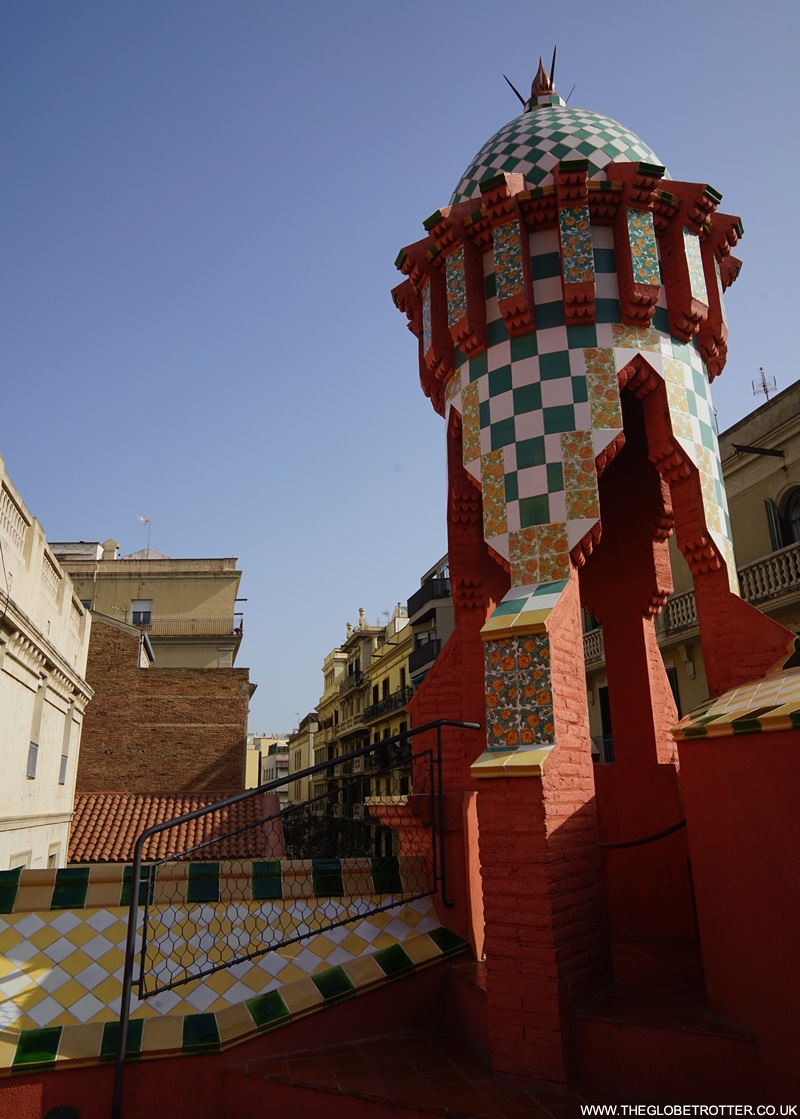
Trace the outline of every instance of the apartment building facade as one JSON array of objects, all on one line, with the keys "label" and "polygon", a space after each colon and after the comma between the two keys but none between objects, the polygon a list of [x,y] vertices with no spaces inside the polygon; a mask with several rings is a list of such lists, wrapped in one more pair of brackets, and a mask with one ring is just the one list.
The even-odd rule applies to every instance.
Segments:
[{"label": "apartment building facade", "polygon": [[69,577],[56,558],[40,523],[32,516],[6,472],[4,461],[0,456],[0,730],[0,757],[3,761],[3,778],[0,788],[0,869],[63,867],[66,861],[84,713],[93,693],[85,674],[92,622]]}]

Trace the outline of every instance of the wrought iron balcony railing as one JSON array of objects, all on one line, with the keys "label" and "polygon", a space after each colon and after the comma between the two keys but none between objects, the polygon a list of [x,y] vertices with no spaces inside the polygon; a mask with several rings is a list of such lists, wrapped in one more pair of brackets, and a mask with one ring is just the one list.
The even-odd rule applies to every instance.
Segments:
[{"label": "wrought iron balcony railing", "polygon": [[440,653],[442,646],[442,642],[438,638],[419,645],[410,652],[409,659],[409,671],[413,674],[430,664]]},{"label": "wrought iron balcony railing", "polygon": [[363,722],[370,722],[392,711],[405,707],[415,692],[413,688],[409,686],[404,688],[399,688],[395,692],[366,708],[363,714]]},{"label": "wrought iron balcony railing", "polygon": [[407,612],[410,619],[417,613],[429,602],[436,599],[445,599],[451,596],[451,584],[449,578],[434,578],[423,584],[407,601]]}]

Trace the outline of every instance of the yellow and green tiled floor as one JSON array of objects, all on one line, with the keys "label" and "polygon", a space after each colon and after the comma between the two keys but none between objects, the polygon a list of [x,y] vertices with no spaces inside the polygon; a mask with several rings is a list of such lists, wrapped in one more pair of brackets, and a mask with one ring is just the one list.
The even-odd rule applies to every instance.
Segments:
[{"label": "yellow and green tiled floor", "polygon": [[[255,931],[279,919],[288,933],[302,934],[324,910],[324,923],[343,922],[259,957],[160,992],[142,1002],[134,997],[128,1048],[133,1055],[154,1056],[223,1048],[418,969],[466,947],[462,941],[439,926],[430,898],[392,904],[392,897],[366,897],[275,899],[158,906],[149,959],[160,984],[184,977],[182,949],[192,948],[190,963],[195,973],[212,959],[206,939],[213,928],[215,943],[232,949],[241,944],[242,918],[247,917],[249,951],[254,949]],[[0,915],[0,1074],[70,1062],[91,1063],[114,1057],[127,932],[127,907],[112,907],[11,912]],[[367,914],[369,904],[375,901],[390,908]]]}]

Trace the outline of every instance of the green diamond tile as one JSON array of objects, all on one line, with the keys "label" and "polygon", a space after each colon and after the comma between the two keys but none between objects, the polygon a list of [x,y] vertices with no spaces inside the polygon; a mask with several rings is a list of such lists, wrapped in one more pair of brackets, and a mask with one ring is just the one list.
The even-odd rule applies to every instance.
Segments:
[{"label": "green diamond tile", "polygon": [[482,431],[483,430],[491,426],[490,406],[488,401],[479,402],[479,425]]},{"label": "green diamond tile", "polygon": [[549,493],[555,493],[564,489],[563,469],[561,463],[547,463],[547,485]]},{"label": "green diamond tile", "polygon": [[188,902],[212,902],[219,901],[220,893],[219,875],[220,869],[218,862],[209,862],[207,863],[190,863],[188,869],[187,898]]},{"label": "green diamond tile", "polygon": [[442,951],[444,955],[448,955],[458,952],[464,951],[468,946],[466,942],[448,929],[442,928],[437,928],[432,930],[427,934]]},{"label": "green diamond tile", "polygon": [[518,480],[517,472],[513,471],[504,475],[505,491],[505,496],[506,502],[516,501],[519,497]]},{"label": "green diamond tile", "polygon": [[183,1020],[183,1031],[182,1044],[184,1050],[219,1050],[220,1041],[216,1018],[213,1013],[187,1014]]},{"label": "green diamond tile", "polygon": [[652,321],[652,326],[656,329],[664,333],[669,333],[669,317],[666,309],[657,307],[655,310]]},{"label": "green diamond tile", "polygon": [[61,1036],[62,1027],[49,1027],[49,1028],[22,1030],[19,1036],[12,1067],[29,1067],[53,1064],[56,1058]]},{"label": "green diamond tile", "polygon": [[597,347],[597,335],[595,325],[583,325],[579,326],[567,326],[568,348],[571,349],[593,347]]},{"label": "green diamond tile", "polygon": [[537,411],[542,407],[541,383],[533,383],[533,384],[522,386],[513,390],[514,414],[519,415],[528,412]]},{"label": "green diamond tile", "polygon": [[264,861],[254,860],[252,864],[252,892],[254,900],[282,899],[282,882],[281,863],[277,860]]},{"label": "green diamond tile", "polygon": [[264,1032],[288,1021],[290,1017],[290,1013],[278,991],[271,991],[246,1001],[246,1006],[257,1027],[259,1032]]},{"label": "green diamond tile", "polygon": [[550,303],[538,305],[535,310],[536,325],[538,329],[547,329],[552,327],[564,325],[564,313],[562,300],[558,300]]},{"label": "green diamond tile", "polygon": [[493,273],[485,277],[485,294],[487,299],[489,299],[496,296],[496,275]]},{"label": "green diamond tile", "polygon": [[561,275],[561,265],[560,254],[557,252],[542,254],[531,257],[532,275],[534,280],[540,280]]},{"label": "green diamond tile", "polygon": [[535,597],[543,595],[556,594],[564,590],[569,580],[559,580],[553,582],[542,584],[536,588],[531,597]]},{"label": "green diamond tile", "polygon": [[486,375],[488,368],[488,355],[486,351],[471,358],[469,362],[469,379],[471,383],[480,377]]},{"label": "green diamond tile", "polygon": [[403,885],[400,873],[398,860],[396,856],[389,857],[375,857],[371,858],[372,870],[372,875],[375,892],[379,894],[387,894],[402,893]]},{"label": "green diamond tile", "polygon": [[515,425],[513,416],[491,425],[491,449],[495,450],[515,442]]},{"label": "green diamond tile", "polygon": [[[144,905],[147,899],[147,888],[150,881],[155,881],[156,868],[150,865],[141,867],[141,874],[139,888],[138,905]],[[131,893],[131,885],[133,870],[132,866],[125,866],[123,872],[123,880],[120,898],[120,905],[126,907],[130,905]]]},{"label": "green diamond tile", "polygon": [[12,913],[18,890],[21,873],[21,867],[13,870],[0,871],[0,913]]},{"label": "green diamond tile", "polygon": [[676,340],[673,337],[672,342],[673,356],[689,365],[691,363],[689,347],[685,344]]},{"label": "green diamond tile", "polygon": [[573,402],[577,403],[586,402],[588,399],[588,391],[586,378],[581,376],[573,376],[572,381]]},{"label": "green diamond tile", "polygon": [[466,356],[457,345],[454,349],[454,365],[456,370],[460,369],[465,363],[468,360]]},{"label": "green diamond tile", "polygon": [[82,868],[64,868],[56,870],[56,878],[51,905],[51,909],[84,908],[89,881],[89,867]]},{"label": "green diamond tile", "polygon": [[341,966],[337,966],[311,976],[313,982],[322,995],[326,1002],[340,1001],[354,994],[356,988]]},{"label": "green diamond tile", "polygon": [[510,344],[511,358],[512,362],[522,360],[529,357],[537,356],[538,352],[537,341],[535,331],[521,336],[512,338]]},{"label": "green diamond tile", "polygon": [[545,434],[552,434],[576,430],[574,411],[573,405],[562,405],[543,409],[544,427]]},{"label": "green diamond tile", "polygon": [[542,354],[539,359],[540,376],[543,381],[570,377],[571,373],[569,355],[568,351],[558,351],[554,353]]},{"label": "green diamond tile", "polygon": [[621,323],[621,314],[619,301],[615,299],[599,298],[595,300],[595,321],[598,323]]},{"label": "green diamond tile", "polygon": [[512,384],[511,365],[506,365],[492,371],[488,374],[489,394],[490,398],[498,396],[511,390]]},{"label": "green diamond tile", "polygon": [[[104,1022],[100,1053],[100,1061],[115,1060],[119,1039],[119,1021]],[[130,1019],[128,1026],[125,1051],[128,1058],[139,1056],[141,1052],[144,1019]]]},{"label": "green diamond tile", "polygon": [[594,265],[596,273],[616,273],[616,268],[615,251],[611,249],[594,248]]},{"label": "green diamond tile", "polygon": [[398,944],[378,951],[373,955],[375,960],[388,978],[395,978],[414,970],[414,965],[412,961]]},{"label": "green diamond tile", "polygon": [[496,606],[492,616],[508,616],[515,615],[519,613],[525,601],[525,598],[503,601]]},{"label": "green diamond tile", "polygon": [[342,878],[341,863],[340,858],[314,858],[312,862],[312,874],[314,893],[316,897],[339,897],[344,895],[344,887]]},{"label": "green diamond tile", "polygon": [[501,318],[487,324],[487,341],[489,346],[493,346],[507,340],[509,336],[505,324]]},{"label": "green diamond tile", "polygon": [[520,510],[520,526],[524,528],[550,523],[549,498],[547,493],[530,497],[521,498],[519,502]]},{"label": "green diamond tile", "polygon": [[539,436],[526,440],[521,440],[517,445],[517,466],[518,470],[539,465],[544,465],[546,461],[544,442],[543,437]]}]

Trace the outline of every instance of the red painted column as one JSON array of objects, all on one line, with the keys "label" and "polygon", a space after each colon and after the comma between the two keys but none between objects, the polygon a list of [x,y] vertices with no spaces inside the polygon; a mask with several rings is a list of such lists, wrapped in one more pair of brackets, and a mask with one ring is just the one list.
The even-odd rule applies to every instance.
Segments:
[{"label": "red painted column", "polygon": [[[461,418],[453,412],[447,434],[448,476],[448,553],[456,628],[409,704],[412,726],[444,718],[480,723],[481,731],[443,731],[444,836],[448,899],[453,907],[446,907],[440,895],[436,900],[439,919],[449,928],[469,941],[479,959],[483,954],[483,920],[474,798],[476,786],[469,768],[485,747],[484,670],[481,630],[487,617],[509,588],[509,578],[499,561],[493,558],[483,538],[480,490],[462,466]],[[421,735],[414,739],[416,750],[433,746],[433,735]]]},{"label": "red painted column", "polygon": [[593,776],[589,742],[577,577],[573,572],[572,581],[553,610],[549,630],[556,747],[546,757],[542,777],[490,777],[480,780],[477,802],[484,901],[488,1021],[492,1064],[498,1075],[563,1088],[574,1076],[569,1010],[609,980],[610,969],[599,866]]}]

